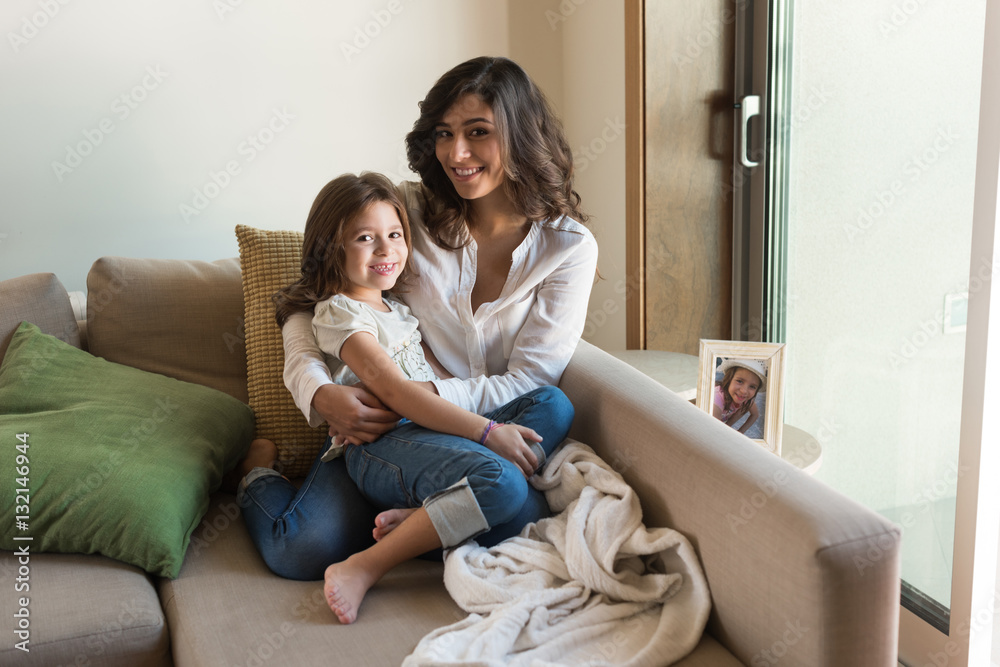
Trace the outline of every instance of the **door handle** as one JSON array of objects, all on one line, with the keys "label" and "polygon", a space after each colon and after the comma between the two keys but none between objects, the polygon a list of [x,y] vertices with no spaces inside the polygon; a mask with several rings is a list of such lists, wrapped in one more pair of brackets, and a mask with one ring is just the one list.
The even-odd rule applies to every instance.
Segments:
[{"label": "door handle", "polygon": [[748,140],[750,119],[759,114],[760,108],[760,98],[756,95],[749,95],[744,97],[738,105],[741,114],[740,131],[741,135],[740,142],[740,161],[743,166],[747,168],[753,168],[758,166],[760,162],[751,160],[749,154],[749,144]]}]

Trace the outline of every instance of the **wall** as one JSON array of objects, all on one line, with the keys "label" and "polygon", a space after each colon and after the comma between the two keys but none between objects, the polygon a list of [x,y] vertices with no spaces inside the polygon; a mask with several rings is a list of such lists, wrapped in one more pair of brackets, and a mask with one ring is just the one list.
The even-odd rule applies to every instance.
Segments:
[{"label": "wall", "polygon": [[[329,178],[344,171],[380,170],[398,179],[413,177],[405,165],[403,139],[417,115],[416,105],[439,75],[466,58],[484,54],[507,55],[524,41],[516,31],[556,37],[557,50],[536,58],[539,81],[561,109],[564,92],[578,87],[560,82],[563,71],[582,82],[578,63],[563,64],[563,37],[612,43],[611,56],[600,72],[588,73],[589,99],[613,98],[585,112],[603,121],[611,105],[625,106],[619,87],[622,51],[621,9],[616,2],[563,3],[578,11],[554,25],[529,3],[488,0],[367,0],[343,4],[301,0],[278,4],[237,0],[101,0],[82,4],[65,0],[7,0],[0,9],[6,44],[0,48],[0,78],[5,84],[0,106],[0,203],[0,280],[32,272],[56,272],[69,291],[85,290],[85,277],[93,261],[104,255],[211,260],[238,254],[233,229],[239,223],[265,228],[301,228],[314,195]],[[623,225],[624,187],[595,182],[596,169],[582,193],[589,210],[599,211],[601,220]],[[590,138],[602,130],[586,116],[566,122]]]},{"label": "wall", "polygon": [[594,232],[600,247],[599,270],[602,278],[594,285],[584,338],[604,349],[625,349],[625,155],[624,16],[623,3],[613,0],[581,2],[578,6],[564,0],[559,6],[566,19],[555,26],[563,32],[564,116],[567,133],[575,157],[577,189],[583,200],[584,209],[591,217],[588,224]]},{"label": "wall", "polygon": [[562,120],[575,160],[575,187],[582,199],[582,208],[590,217],[587,224],[598,240],[600,251],[598,268],[602,278],[594,284],[584,337],[589,342],[608,350],[625,348],[625,169],[624,12],[622,3],[612,0],[510,0],[510,56],[525,66],[542,89]]},{"label": "wall", "polygon": [[[266,228],[301,227],[311,201],[322,184],[338,172],[374,169],[404,176],[402,139],[416,115],[416,104],[440,73],[469,56],[507,52],[506,3],[441,1],[432,10],[410,0],[373,0],[351,3],[291,2],[103,0],[93,3],[4,2],[0,22],[9,32],[1,63],[4,86],[0,143],[5,158],[0,173],[4,214],[0,224],[0,279],[34,271],[55,271],[70,290],[82,290],[89,265],[103,254],[211,259],[237,254],[233,228],[239,222]],[[41,7],[52,4],[51,19]]]}]

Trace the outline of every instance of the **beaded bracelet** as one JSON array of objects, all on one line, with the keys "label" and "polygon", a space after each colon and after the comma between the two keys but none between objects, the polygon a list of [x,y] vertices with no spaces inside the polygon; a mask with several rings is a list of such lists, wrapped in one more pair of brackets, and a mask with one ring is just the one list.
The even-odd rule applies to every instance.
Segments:
[{"label": "beaded bracelet", "polygon": [[486,441],[491,431],[501,425],[491,419],[488,424],[484,429],[480,442],[481,445],[485,446]]}]

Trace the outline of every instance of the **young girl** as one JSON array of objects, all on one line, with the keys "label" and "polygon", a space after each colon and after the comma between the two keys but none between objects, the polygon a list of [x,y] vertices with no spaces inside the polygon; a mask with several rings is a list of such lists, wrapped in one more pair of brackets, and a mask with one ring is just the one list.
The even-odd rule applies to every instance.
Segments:
[{"label": "young girl", "polygon": [[763,387],[766,391],[766,371],[762,363],[754,360],[728,359],[721,364],[717,372],[723,372],[723,378],[715,387],[713,415],[730,426],[735,426],[745,415],[749,416],[739,429],[740,433],[746,433],[759,417],[759,411],[755,402],[756,395]]},{"label": "young girl", "polygon": [[[473,444],[472,456],[480,457],[482,474],[453,482],[446,476],[437,476],[437,488],[427,489],[435,475],[409,501],[414,510],[397,512],[392,530],[375,533],[380,539],[375,545],[327,568],[325,590],[329,604],[342,623],[352,623],[366,591],[394,565],[435,548],[453,546],[503,520],[503,494],[504,484],[497,484],[497,475],[531,477],[558,442],[546,441],[531,427],[499,423],[456,406],[419,384],[449,375],[422,346],[416,320],[404,304],[383,296],[405,279],[410,246],[410,230],[406,212],[392,183],[379,174],[363,173],[359,177],[349,173],[331,181],[318,195],[306,224],[303,249],[303,277],[275,295],[279,324],[291,313],[313,306],[313,333],[325,355],[335,383],[351,385],[360,382],[390,409],[414,424],[442,433],[437,445],[466,450]],[[350,476],[364,493],[370,482],[365,475],[368,466],[381,464],[380,454],[409,445],[405,424],[366,446],[348,438],[332,440],[324,461],[344,454]],[[413,459],[412,466],[444,464],[453,454],[446,453],[436,458]],[[529,405],[520,416],[538,411]],[[543,393],[559,392],[547,387]]]}]

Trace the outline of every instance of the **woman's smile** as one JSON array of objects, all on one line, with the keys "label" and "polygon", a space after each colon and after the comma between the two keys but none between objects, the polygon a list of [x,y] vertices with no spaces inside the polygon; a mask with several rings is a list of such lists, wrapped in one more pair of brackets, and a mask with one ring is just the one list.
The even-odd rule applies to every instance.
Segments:
[{"label": "woman's smile", "polygon": [[457,179],[465,180],[469,180],[477,174],[483,171],[485,167],[474,167],[472,168],[453,168],[452,170]]}]

